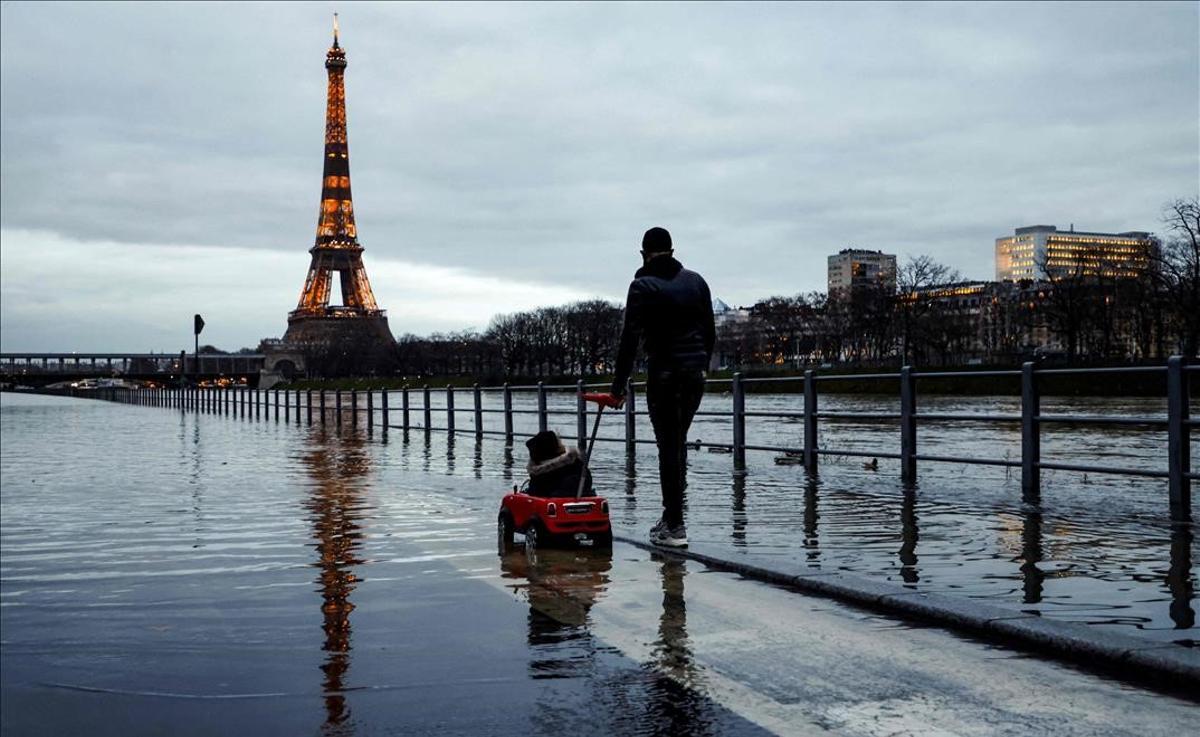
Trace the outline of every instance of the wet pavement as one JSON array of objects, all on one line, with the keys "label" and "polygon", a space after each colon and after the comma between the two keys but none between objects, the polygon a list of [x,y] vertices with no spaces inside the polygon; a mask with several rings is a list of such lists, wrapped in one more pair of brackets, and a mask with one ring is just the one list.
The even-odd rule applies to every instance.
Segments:
[{"label": "wet pavement", "polygon": [[475,464],[420,470],[427,460],[349,432],[256,424],[72,400],[5,397],[1,407],[0,513],[0,726],[5,734],[679,734],[1130,734],[1186,734],[1200,716],[1195,704],[976,641],[798,594],[620,544],[612,552],[496,551],[493,523],[501,488]]}]

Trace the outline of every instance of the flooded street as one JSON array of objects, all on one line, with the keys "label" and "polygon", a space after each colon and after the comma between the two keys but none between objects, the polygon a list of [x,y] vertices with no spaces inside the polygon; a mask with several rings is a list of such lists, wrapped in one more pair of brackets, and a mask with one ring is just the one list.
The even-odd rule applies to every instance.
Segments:
[{"label": "flooded street", "polygon": [[[1195,705],[975,641],[745,580],[620,544],[609,554],[591,551],[496,554],[494,512],[504,489],[522,476],[524,448],[509,454],[501,441],[392,432],[387,442],[350,429],[293,426],[90,401],[5,394],[0,399],[0,685],[6,734],[682,734],[1182,734],[1196,722]],[[1047,486],[1039,520],[1019,506],[1019,489],[972,473],[972,484],[954,470],[923,475],[918,495],[893,494],[895,474],[865,474],[849,463],[830,463],[818,483],[805,485],[800,470],[752,460],[750,475],[734,479],[726,456],[694,455],[689,535],[728,546],[960,593],[1175,641],[1194,638],[1192,546],[1176,542],[1153,491],[1128,491],[1128,504],[1115,507],[1116,485]],[[616,443],[598,452],[596,474],[621,532],[638,533],[657,515],[651,448],[645,447],[630,469]]]}]

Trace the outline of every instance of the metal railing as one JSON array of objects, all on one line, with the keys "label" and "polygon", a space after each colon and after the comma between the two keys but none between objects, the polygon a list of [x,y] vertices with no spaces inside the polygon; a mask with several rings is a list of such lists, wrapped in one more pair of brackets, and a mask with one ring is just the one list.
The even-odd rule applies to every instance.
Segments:
[{"label": "metal railing", "polygon": [[[731,379],[710,379],[709,386],[730,386],[731,411],[699,411],[696,415],[730,419],[730,443],[693,442],[690,447],[729,450],[735,471],[746,469],[746,451],[781,452],[796,457],[809,472],[817,471],[822,455],[898,459],[903,482],[914,482],[921,463],[947,463],[1020,468],[1023,500],[1036,503],[1040,500],[1042,470],[1054,470],[1167,479],[1171,514],[1174,519],[1190,519],[1192,481],[1200,477],[1191,467],[1191,435],[1200,425],[1189,413],[1189,376],[1200,369],[1176,355],[1163,366],[1110,368],[1040,369],[1028,362],[1019,369],[986,371],[918,371],[906,366],[897,372],[868,374],[820,374],[811,369],[798,376],[748,378],[736,373]],[[64,390],[53,392],[257,419],[281,421],[314,424],[314,405],[318,423],[342,426],[345,417],[356,428],[363,414],[368,432],[373,432],[378,414],[382,431],[471,432],[477,439],[498,435],[512,440],[516,415],[536,415],[539,430],[547,430],[552,416],[574,416],[576,432],[564,438],[577,440],[586,436],[587,405],[578,397],[573,409],[551,409],[547,398],[550,393],[578,393],[608,385],[579,382],[572,384],[445,387],[444,406],[433,406],[433,389],[427,385],[388,391],[263,390],[240,387]],[[1166,417],[1045,414],[1041,411],[1039,376],[1070,375],[1166,374]],[[1053,424],[1125,426],[1167,431],[1166,470],[1047,461],[1041,458],[1041,427]],[[918,411],[918,387],[921,379],[970,378],[1019,378],[1021,390],[1020,414],[956,414]],[[1020,427],[1021,451],[1019,460],[941,454],[920,451],[917,432],[920,422],[1014,424]],[[823,412],[819,410],[820,384],[847,380],[899,382],[899,412]],[[820,446],[821,419],[853,420],[899,424],[898,449],[865,451]],[[745,400],[748,386],[803,382],[803,409],[796,411],[747,411]],[[802,447],[747,443],[746,418],[801,419],[803,426]],[[642,382],[632,382],[627,386],[623,437],[597,437],[598,442],[624,442],[627,453],[654,440],[637,437],[636,418],[650,413],[637,409]],[[533,394],[533,408],[514,407],[514,396]],[[400,424],[392,424],[391,397],[398,392]],[[484,415],[502,414],[503,428],[488,428]],[[472,414],[471,428],[460,431],[455,419],[462,413]],[[484,407],[484,393],[500,394],[500,407]],[[459,393],[471,396],[471,407],[458,407],[455,400]],[[435,412],[445,417],[444,426],[434,426]],[[413,402],[413,393],[421,396],[419,406]],[[421,422],[412,421],[419,411]]]}]

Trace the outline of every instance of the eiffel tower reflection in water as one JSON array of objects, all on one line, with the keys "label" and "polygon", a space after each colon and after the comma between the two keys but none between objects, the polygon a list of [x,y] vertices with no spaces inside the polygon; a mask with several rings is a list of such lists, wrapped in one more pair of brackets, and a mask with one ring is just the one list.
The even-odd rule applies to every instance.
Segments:
[{"label": "eiffel tower reflection in water", "polygon": [[322,734],[340,734],[350,715],[344,692],[346,674],[350,667],[352,644],[350,615],[355,608],[349,597],[359,582],[356,567],[364,562],[358,555],[364,537],[362,522],[372,509],[366,501],[369,464],[362,436],[353,432],[346,433],[327,432],[322,428],[311,435],[312,446],[300,456],[313,484],[305,504],[318,558],[312,565],[319,570],[316,580],[321,598],[324,662],[322,666],[326,714]]}]

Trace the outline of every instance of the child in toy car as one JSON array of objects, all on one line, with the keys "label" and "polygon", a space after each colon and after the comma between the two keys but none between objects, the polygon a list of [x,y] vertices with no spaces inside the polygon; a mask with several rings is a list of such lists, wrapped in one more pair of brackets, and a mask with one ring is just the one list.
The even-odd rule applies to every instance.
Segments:
[{"label": "child in toy car", "polygon": [[547,430],[537,433],[525,443],[531,455],[526,468],[529,475],[528,494],[539,498],[574,497],[579,487],[580,475],[584,476],[582,497],[594,497],[591,473],[586,467],[580,451],[575,448],[567,449],[554,431]]}]

